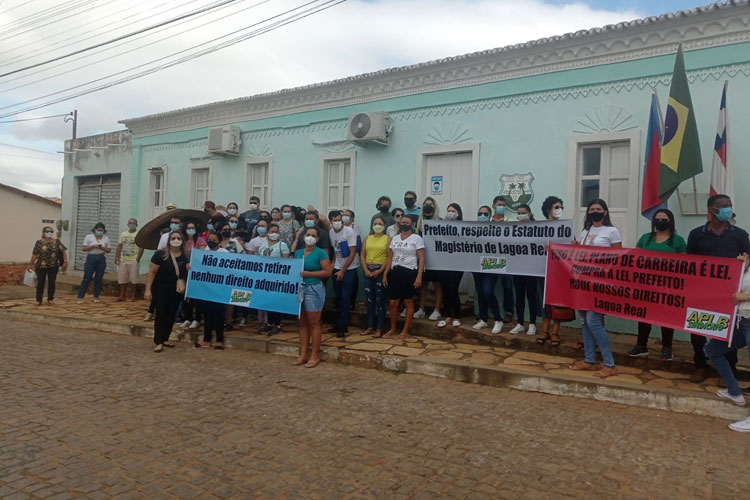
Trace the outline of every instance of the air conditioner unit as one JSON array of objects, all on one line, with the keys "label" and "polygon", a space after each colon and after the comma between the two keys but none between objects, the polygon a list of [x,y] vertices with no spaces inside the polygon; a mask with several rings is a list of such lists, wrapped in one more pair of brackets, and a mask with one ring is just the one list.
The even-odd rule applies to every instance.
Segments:
[{"label": "air conditioner unit", "polygon": [[348,123],[348,128],[347,139],[354,142],[375,142],[383,145],[387,144],[387,140],[389,129],[389,117],[387,113],[379,111],[358,113],[350,115]]},{"label": "air conditioner unit", "polygon": [[233,126],[224,126],[220,127],[213,127],[209,129],[208,142],[208,153],[231,155],[239,155],[240,151],[240,145],[241,141],[240,136],[241,131],[239,127]]}]

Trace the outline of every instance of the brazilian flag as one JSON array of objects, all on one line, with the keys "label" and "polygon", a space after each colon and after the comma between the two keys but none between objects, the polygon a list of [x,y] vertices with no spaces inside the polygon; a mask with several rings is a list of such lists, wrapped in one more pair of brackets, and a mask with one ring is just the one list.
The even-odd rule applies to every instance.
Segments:
[{"label": "brazilian flag", "polygon": [[682,45],[679,45],[676,57],[665,120],[663,142],[661,153],[661,161],[659,191],[659,197],[662,201],[666,201],[682,182],[698,174],[703,171],[701,155],[694,109],[693,108],[685,69]]}]

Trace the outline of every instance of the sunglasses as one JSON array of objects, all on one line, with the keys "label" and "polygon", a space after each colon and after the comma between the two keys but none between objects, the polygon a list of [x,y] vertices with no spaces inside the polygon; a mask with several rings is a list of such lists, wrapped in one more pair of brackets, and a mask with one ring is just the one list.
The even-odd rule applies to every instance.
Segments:
[{"label": "sunglasses", "polygon": [[479,212],[478,211],[477,216],[483,216],[481,215],[490,216],[490,213],[488,212]]},{"label": "sunglasses", "polygon": [[399,214],[392,216],[396,219],[400,219],[402,216],[402,214]]},{"label": "sunglasses", "polygon": [[656,221],[667,222],[668,224],[669,220],[670,219],[663,218],[658,218],[654,219],[655,223]]}]

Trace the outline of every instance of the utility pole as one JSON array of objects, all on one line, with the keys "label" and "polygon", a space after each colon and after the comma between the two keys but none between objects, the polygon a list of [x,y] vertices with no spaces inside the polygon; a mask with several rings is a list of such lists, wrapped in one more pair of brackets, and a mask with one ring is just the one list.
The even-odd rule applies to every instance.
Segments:
[{"label": "utility pole", "polygon": [[72,121],[72,138],[74,141],[77,137],[77,110],[73,110],[75,111],[70,112],[64,119],[65,122]]}]

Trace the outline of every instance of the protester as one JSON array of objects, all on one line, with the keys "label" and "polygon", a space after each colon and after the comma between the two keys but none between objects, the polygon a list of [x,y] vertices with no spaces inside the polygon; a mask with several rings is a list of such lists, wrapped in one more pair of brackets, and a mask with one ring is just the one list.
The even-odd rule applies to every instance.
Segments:
[{"label": "protester", "polygon": [[221,237],[220,246],[230,253],[244,253],[244,248],[236,239],[232,237],[232,232],[230,222],[223,221],[225,222],[218,222],[216,227],[218,235]]},{"label": "protester", "polygon": [[[746,231],[729,222],[733,214],[732,200],[726,195],[720,193],[707,198],[707,207],[710,218],[709,222],[692,230],[689,234],[687,242],[687,253],[706,256],[734,258],[750,252],[750,241]],[[691,376],[690,381],[696,383],[702,382],[710,376],[704,348],[706,337],[691,333],[691,342],[694,353],[695,373]],[[736,372],[737,356],[736,351],[729,351],[728,360],[733,372]]]},{"label": "protester", "polygon": [[271,216],[270,222],[277,223],[281,220],[281,211],[279,208],[273,207],[270,213],[270,218]]},{"label": "protester", "polygon": [[385,233],[385,217],[375,216],[372,220],[372,228],[361,249],[361,257],[362,267],[365,278],[365,292],[367,304],[367,328],[362,335],[369,335],[373,334],[377,337],[382,337],[385,318],[385,292],[382,282],[390,242],[390,238]]},{"label": "protester", "polygon": [[174,231],[181,231],[183,226],[183,221],[180,217],[174,216],[170,218],[169,229],[164,229],[161,235],[160,240],[157,246],[157,250],[166,248],[168,245],[168,240],[169,232]]},{"label": "protester", "polygon": [[161,353],[164,347],[175,347],[168,342],[173,326],[174,319],[181,299],[184,292],[184,284],[187,277],[187,271],[188,259],[182,233],[178,231],[169,231],[169,248],[157,251],[153,254],[146,282],[145,300],[153,300],[155,308],[154,325],[154,341],[156,345],[154,352]]},{"label": "protester", "polygon": [[226,211],[228,220],[231,217],[235,217],[239,218],[239,205],[235,202],[230,202],[227,206]]},{"label": "protester", "polygon": [[301,226],[299,222],[293,218],[293,212],[291,206],[286,204],[281,206],[281,220],[279,220],[277,224],[279,228],[280,241],[284,242],[289,249],[291,249],[294,243],[295,237]]},{"label": "protester", "polygon": [[[518,322],[510,331],[511,334],[518,334],[526,332],[529,335],[536,335],[536,318],[538,310],[538,291],[537,287],[538,281],[537,277],[533,276],[519,275],[513,275],[512,279],[513,281],[516,299],[516,315]],[[517,209],[517,220],[520,222],[527,222],[535,220],[528,204],[520,204]],[[528,301],[529,309],[529,322],[528,329],[524,328],[525,310],[525,302]]]},{"label": "protester", "polygon": [[337,337],[345,337],[348,332],[349,307],[354,284],[354,277],[359,266],[359,260],[356,254],[357,240],[356,235],[351,228],[344,226],[341,211],[332,211],[328,217],[332,226],[329,235],[335,254],[334,265],[334,290],[336,298],[336,310],[337,316],[335,326],[327,333],[336,333]]},{"label": "protester", "polygon": [[375,208],[379,211],[371,217],[371,227],[376,217],[380,217],[383,221],[386,228],[390,227],[394,222],[392,215],[390,213],[392,202],[391,204],[391,199],[387,196],[380,196],[377,201]]},{"label": "protester", "polygon": [[[288,258],[290,255],[290,250],[286,242],[280,240],[280,228],[278,224],[271,224],[268,229],[267,237],[267,241],[259,250],[259,254],[266,257],[283,258]],[[274,311],[267,311],[267,327],[262,330],[270,336],[281,332],[280,326],[282,314]]]},{"label": "protester", "polygon": [[[459,294],[459,287],[464,271],[442,270],[438,272],[439,282],[443,297],[443,311],[445,318],[437,323],[438,328],[442,328],[448,325],[455,327],[461,326],[460,318],[461,312],[461,306]],[[459,221],[463,220],[463,214],[460,205],[456,203],[452,203],[447,206],[445,220],[450,221]]]},{"label": "protester", "polygon": [[[505,314],[505,322],[512,322],[515,303],[514,298],[514,287],[511,275],[502,275],[500,279],[503,290],[503,307]],[[492,211],[492,222],[506,222],[511,220],[507,210],[507,199],[503,196],[495,196],[493,200]],[[518,320],[523,322],[523,319]]]},{"label": "protester", "polygon": [[219,223],[226,222],[226,217],[218,211],[215,203],[209,200],[204,203],[204,212],[210,216],[209,220],[207,224],[207,230],[209,232],[218,230]]},{"label": "protester", "polygon": [[[420,288],[420,307],[414,314],[414,318],[422,318],[426,316],[427,303],[428,283],[433,283],[435,294],[435,307],[427,319],[435,321],[440,320],[442,316],[439,309],[442,302],[442,289],[439,280],[440,273],[435,270],[425,270],[422,279],[424,286]],[[431,197],[426,197],[421,209],[421,213],[418,218],[415,232],[421,236],[422,231],[422,224],[424,220],[440,220],[439,209],[435,200]],[[405,312],[401,314],[403,318]]]},{"label": "protester", "polygon": [[387,290],[390,301],[390,331],[384,336],[391,337],[396,335],[398,307],[400,301],[403,300],[405,307],[405,322],[398,339],[407,339],[414,314],[414,296],[416,292],[422,285],[422,277],[424,269],[424,243],[421,236],[414,234],[413,229],[415,216],[405,214],[401,219],[399,232],[390,242],[383,279],[383,285]]},{"label": "protester", "polygon": [[[537,344],[543,344],[550,339],[550,347],[559,347],[560,343],[559,331],[561,324],[559,320],[552,317],[552,306],[544,304],[544,315],[542,327],[542,335],[537,338]],[[548,220],[554,221],[562,218],[564,209],[563,200],[555,196],[548,196],[543,202],[541,207],[543,216]],[[545,290],[545,279],[541,277],[540,282],[541,290]],[[553,328],[550,333],[550,323]]]},{"label": "protester", "polygon": [[400,220],[404,212],[401,208],[396,208],[392,210],[391,214],[393,221],[393,223],[387,227],[386,233],[391,239],[398,233]]},{"label": "protester", "polygon": [[103,277],[106,267],[106,254],[111,252],[111,246],[110,241],[106,233],[106,229],[104,224],[100,222],[93,227],[93,232],[85,236],[82,246],[82,251],[88,253],[84,265],[84,273],[83,278],[78,290],[77,299],[78,304],[82,303],[89,284],[93,276],[94,282],[93,299],[95,303],[99,303],[99,298],[102,288]]},{"label": "protester", "polygon": [[240,214],[239,217],[250,235],[253,235],[255,227],[260,219],[261,214],[260,199],[258,196],[250,196],[249,201],[248,210]]},{"label": "protester", "polygon": [[[203,315],[203,302],[196,299],[190,298],[185,298],[182,303],[181,312],[184,322],[178,325],[183,328],[194,329],[200,327],[199,323]],[[189,259],[191,254],[194,249],[203,250],[207,248],[207,240],[199,234],[200,230],[195,222],[189,221],[184,226],[183,235],[185,242],[186,251]]]},{"label": "protester", "polygon": [[[498,334],[502,331],[503,323],[498,301],[495,292],[495,288],[500,275],[495,273],[487,273],[473,272],[474,281],[479,313],[479,320],[471,327],[477,330],[488,327],[489,316],[488,315],[488,308],[492,311],[494,322],[491,332],[494,334]],[[477,213],[477,218],[478,222],[489,222],[491,219],[491,208],[485,205],[480,207]]]},{"label": "protester", "polygon": [[261,247],[266,246],[268,242],[267,233],[269,223],[264,220],[259,220],[256,224],[255,228],[257,236],[250,240],[245,246],[247,253],[254,255],[258,255]]},{"label": "protester", "polygon": [[323,227],[318,213],[311,205],[308,209],[305,215],[304,225],[298,233],[292,249],[293,254],[297,249],[301,249],[305,247],[304,239],[306,234],[306,229],[314,227],[319,229],[319,237],[317,241],[317,246],[330,254],[330,248],[331,248],[328,230]]},{"label": "protester", "polygon": [[236,238],[237,233],[240,231],[240,220],[238,215],[231,215],[226,219],[230,227],[231,233],[231,238]]},{"label": "protester", "polygon": [[[300,350],[298,358],[292,363],[296,366],[303,365],[309,368],[313,368],[319,364],[319,350],[322,336],[321,327],[321,317],[326,295],[322,280],[331,276],[332,270],[331,263],[327,252],[317,246],[321,231],[316,227],[305,228],[304,247],[295,252],[295,258],[304,258],[304,267],[302,272],[303,284],[302,302],[299,321],[299,332]],[[311,351],[308,358],[308,347],[311,343]]]},{"label": "protester", "polygon": [[[360,256],[359,255],[362,247],[361,230],[359,226],[355,221],[355,214],[353,210],[345,209],[341,210],[342,216],[342,221],[345,226],[351,228],[354,232],[356,236],[356,252],[354,264],[354,267],[361,268]],[[354,275],[354,279],[350,301],[350,308],[355,309],[356,301],[359,289],[359,270]]]},{"label": "protester", "polygon": [[[687,249],[685,240],[675,232],[675,221],[673,213],[667,209],[658,209],[652,216],[652,228],[650,232],[642,235],[636,246],[640,249],[673,253],[685,253]],[[652,324],[639,321],[637,343],[627,354],[632,357],[648,357],[648,350],[647,345],[651,330]],[[661,330],[662,344],[660,360],[666,362],[673,360],[672,348],[674,329],[662,326]]]},{"label": "protester", "polygon": [[413,191],[406,191],[404,195],[404,203],[406,208],[404,210],[404,214],[415,216],[413,219],[414,222],[420,215],[420,207],[416,205],[417,199],[416,193]]},{"label": "protester", "polygon": [[198,226],[195,222],[190,221],[185,224],[184,235],[187,252],[189,254],[195,249],[204,250],[207,246],[207,240],[198,234],[200,233]]},{"label": "protester", "polygon": [[[195,348],[208,348],[212,347],[212,332],[215,332],[216,343],[215,350],[223,350],[224,344],[224,325],[226,313],[226,304],[202,300],[200,304],[204,319],[204,333],[202,341],[195,344]],[[227,250],[219,245],[220,237],[215,233],[210,233],[207,239],[207,245],[210,251],[223,252]]]},{"label": "protester", "polygon": [[126,294],[129,283],[132,289],[131,301],[136,301],[136,289],[138,282],[140,260],[143,253],[143,249],[138,247],[135,242],[135,237],[137,233],[137,220],[131,217],[128,221],[128,231],[121,232],[115,256],[115,263],[118,267],[118,281],[120,292],[119,296],[116,301],[121,302],[126,300]]},{"label": "protester", "polygon": [[[582,320],[583,340],[585,352],[585,359],[574,363],[569,367],[574,370],[587,370],[594,371],[594,376],[604,378],[617,374],[610,342],[603,320],[603,314],[592,311],[582,311],[583,316]],[[588,203],[583,229],[580,235],[580,245],[618,248],[622,248],[622,239],[617,228],[612,225],[606,202],[601,199],[594,199]],[[598,345],[604,366],[597,370],[596,363],[596,349]]]},{"label": "protester", "polygon": [[47,305],[53,305],[56,286],[56,278],[60,267],[64,273],[67,268],[67,260],[66,247],[55,236],[54,228],[49,226],[45,226],[42,231],[42,237],[35,243],[29,265],[29,270],[34,270],[37,279],[36,292],[36,305],[42,305],[43,294],[45,285],[45,281],[47,281]]}]

